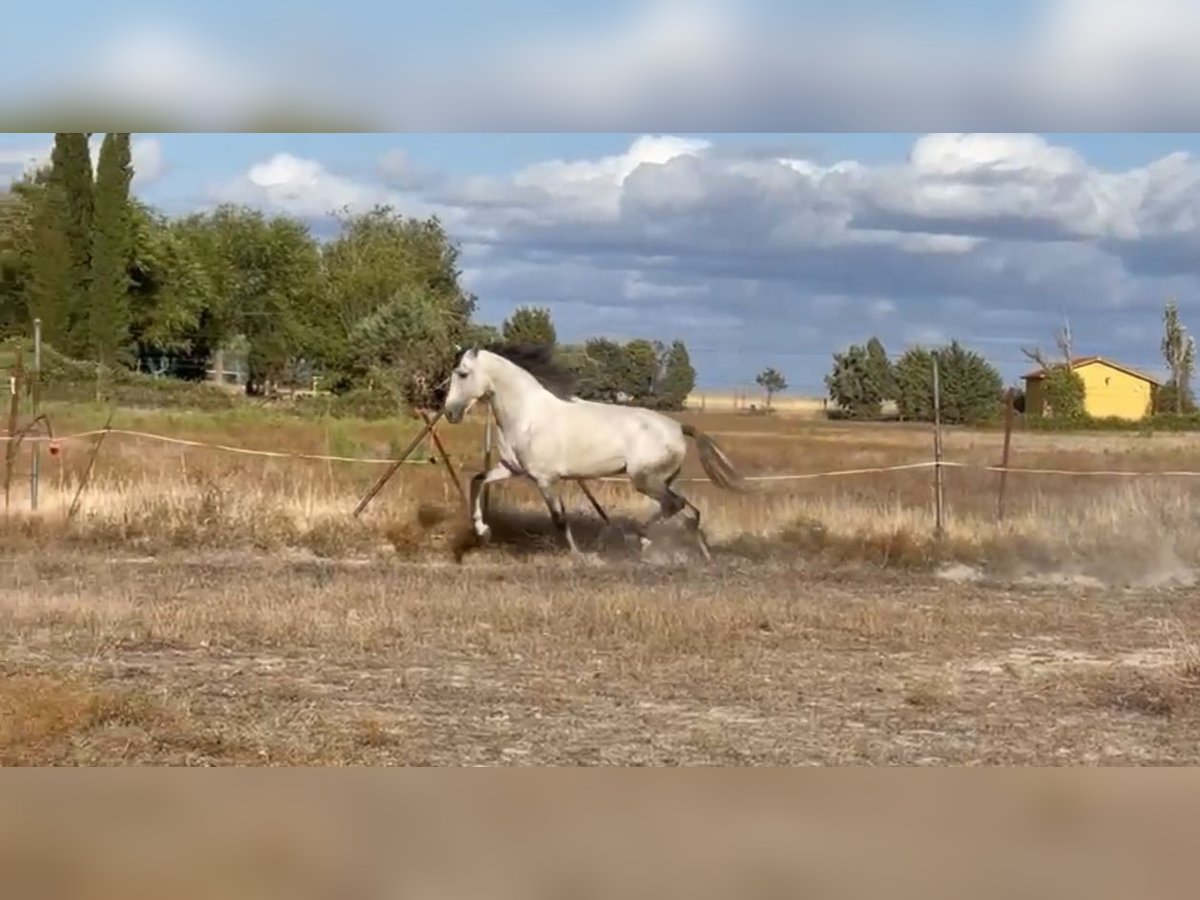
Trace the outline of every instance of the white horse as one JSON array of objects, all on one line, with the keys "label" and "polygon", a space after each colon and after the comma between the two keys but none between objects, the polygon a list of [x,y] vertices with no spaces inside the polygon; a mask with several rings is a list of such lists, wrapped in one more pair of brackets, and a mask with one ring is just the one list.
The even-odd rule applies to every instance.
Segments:
[{"label": "white horse", "polygon": [[689,523],[706,558],[712,557],[700,524],[700,510],[671,486],[678,477],[687,451],[686,437],[694,439],[704,471],[712,482],[725,489],[744,490],[740,479],[724,452],[706,434],[653,410],[582,400],[563,388],[571,376],[551,362],[548,347],[511,347],[493,351],[474,347],[461,353],[455,363],[444,404],[445,417],[453,424],[460,423],[472,404],[483,399],[492,406],[500,432],[498,464],[471,479],[470,502],[474,531],[481,540],[488,538],[491,528],[482,520],[481,486],[525,475],[537,485],[556,527],[562,532],[572,552],[578,552],[559,491],[559,482],[626,475],[638,491],[658,502],[660,509],[638,530],[644,547],[650,542],[643,530],[661,519],[668,519],[686,508],[691,512]]}]

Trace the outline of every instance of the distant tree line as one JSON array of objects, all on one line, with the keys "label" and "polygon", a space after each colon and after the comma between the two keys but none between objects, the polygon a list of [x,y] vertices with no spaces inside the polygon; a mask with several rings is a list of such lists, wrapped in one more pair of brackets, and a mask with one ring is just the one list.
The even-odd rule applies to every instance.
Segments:
[{"label": "distant tree line", "polygon": [[826,387],[841,416],[853,419],[875,419],[881,417],[885,403],[894,403],[901,420],[931,421],[934,414],[933,370],[936,357],[938,370],[941,420],[949,424],[975,423],[994,418],[1001,402],[1003,383],[1000,373],[986,359],[955,341],[937,348],[912,347],[893,363],[881,342],[873,336],[863,345],[851,345],[846,351],[834,354],[832,368],[825,378]]},{"label": "distant tree line", "polygon": [[477,298],[462,286],[459,251],[437,218],[416,219],[383,205],[364,212],[337,214],[337,234],[322,244],[301,220],[233,204],[178,217],[166,217],[131,195],[133,169],[129,133],[105,134],[93,169],[87,133],[57,133],[49,163],[0,192],[0,338],[29,335],[33,318],[42,320],[44,343],[66,357],[95,364],[99,370],[134,369],[192,381],[202,380],[218,350],[243,357],[246,394],[261,395],[280,385],[309,385],[316,376],[323,387],[343,396],[366,391],[409,404],[431,403],[458,345],[500,338],[550,342],[579,375],[580,395],[677,409],[694,385],[695,373],[684,344],[635,340],[619,343],[602,338],[561,348],[549,312],[538,308],[520,308],[499,329],[476,321]]},{"label": "distant tree line", "polygon": [[633,339],[623,343],[606,338],[591,339],[581,344],[558,344],[556,330],[549,311],[543,307],[518,307],[502,325],[499,336],[506,341],[553,345],[558,360],[576,376],[576,394],[584,399],[631,404],[666,410],[680,410],[695,385],[696,374],[684,341],[677,340],[668,345],[662,342],[643,339]]}]

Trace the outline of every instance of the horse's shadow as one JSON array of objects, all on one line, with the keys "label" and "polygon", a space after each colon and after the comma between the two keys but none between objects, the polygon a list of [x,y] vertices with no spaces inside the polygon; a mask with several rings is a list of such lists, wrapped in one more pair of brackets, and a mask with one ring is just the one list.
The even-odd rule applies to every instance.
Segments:
[{"label": "horse's shadow", "polygon": [[[493,503],[486,517],[491,532],[485,541],[476,536],[469,521],[464,519],[455,523],[451,537],[451,543],[455,559],[460,561],[469,553],[492,549],[515,557],[528,558],[569,552],[565,538],[544,510],[517,509]],[[597,516],[586,512],[573,511],[566,513],[572,534],[580,551],[613,561],[644,559],[638,532],[641,523],[631,516],[610,514],[607,524]],[[684,528],[671,528],[673,523],[662,523],[649,531],[655,553],[668,549],[676,551],[685,546],[693,546]]]}]

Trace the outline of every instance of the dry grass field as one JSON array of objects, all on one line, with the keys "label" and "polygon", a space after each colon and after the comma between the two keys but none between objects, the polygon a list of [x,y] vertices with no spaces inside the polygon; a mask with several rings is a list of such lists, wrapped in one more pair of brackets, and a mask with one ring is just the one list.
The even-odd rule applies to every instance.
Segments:
[{"label": "dry grass field", "polygon": [[[75,519],[65,517],[92,443],[72,443],[44,462],[41,511],[29,514],[26,483],[18,478],[0,532],[0,762],[7,764],[684,764],[1193,764],[1200,761],[1200,598],[1193,584],[1200,553],[1200,485],[1193,479],[1009,475],[1008,517],[996,522],[996,473],[959,468],[946,471],[947,533],[933,539],[931,470],[759,483],[746,495],[724,493],[704,482],[682,485],[703,511],[715,558],[705,565],[679,525],[664,524],[644,557],[619,528],[604,532],[579,491],[568,489],[587,554],[575,560],[559,546],[534,490],[511,482],[493,491],[493,545],[471,547],[460,502],[438,464],[407,465],[358,521],[349,512],[380,472],[379,466],[269,459],[112,436],[103,445]],[[710,413],[690,417],[720,441],[745,476],[800,473],[924,462],[931,456],[929,430]],[[416,422],[330,424],[245,413],[197,416],[121,412],[113,426],[262,449],[387,458],[413,432]],[[1033,435],[1014,438],[1013,465],[1093,471],[1200,469],[1193,436]],[[996,463],[999,434],[950,430],[946,458],[963,463]],[[468,474],[478,468],[480,423],[475,421],[440,432]],[[617,518],[646,515],[652,506],[622,485],[602,484],[596,494]],[[59,434],[102,425],[105,411],[74,407],[50,410]],[[685,477],[700,474],[693,453]]]}]

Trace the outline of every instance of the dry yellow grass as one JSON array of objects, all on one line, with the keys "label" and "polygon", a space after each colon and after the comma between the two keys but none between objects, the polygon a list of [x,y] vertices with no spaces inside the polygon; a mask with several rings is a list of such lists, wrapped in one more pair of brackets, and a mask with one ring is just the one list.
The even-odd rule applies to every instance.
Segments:
[{"label": "dry yellow grass", "polygon": [[[72,445],[46,468],[39,514],[27,513],[23,482],[0,529],[6,559],[0,589],[0,762],[417,764],[1195,762],[1200,726],[1196,696],[1199,605],[1191,586],[1200,552],[1195,525],[1199,485],[1184,479],[1010,476],[1009,517],[995,521],[996,475],[967,469],[946,472],[948,530],[943,542],[932,537],[932,473],[928,470],[760,485],[751,495],[726,494],[703,482],[683,485],[704,512],[716,559],[704,566],[681,526],[661,525],[649,554],[601,527],[578,490],[568,488],[586,557],[566,556],[533,489],[510,482],[494,492],[495,546],[462,549],[463,508],[438,465],[406,466],[359,521],[349,513],[380,471],[376,467],[242,457],[110,437],[74,521],[64,515],[87,461],[87,445]],[[926,461],[928,430],[706,415],[692,419],[718,438],[745,475],[810,472]],[[144,415],[118,425],[261,448],[387,456],[414,425],[314,424]],[[1013,463],[1087,470],[1192,468],[1194,454],[1186,437],[1020,435]],[[991,464],[999,458],[999,436],[952,430],[945,441],[950,460]],[[651,505],[623,485],[604,485],[596,493],[617,516],[645,516]],[[442,430],[452,453],[478,467],[479,422]],[[85,410],[59,410],[57,431],[93,426]]]}]

